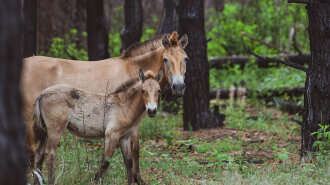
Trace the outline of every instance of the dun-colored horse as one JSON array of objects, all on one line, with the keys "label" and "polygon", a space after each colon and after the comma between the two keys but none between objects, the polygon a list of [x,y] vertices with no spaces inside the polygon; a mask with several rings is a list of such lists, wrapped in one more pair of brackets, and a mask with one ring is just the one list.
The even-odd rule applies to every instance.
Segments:
[{"label": "dun-colored horse", "polygon": [[[113,92],[119,85],[137,75],[138,69],[142,67],[143,71],[151,70],[156,74],[160,68],[164,70],[164,77],[160,85],[162,89],[168,83],[170,84],[173,94],[178,95],[183,95],[185,89],[184,78],[186,67],[186,63],[188,59],[184,49],[188,42],[188,38],[185,34],[179,41],[177,32],[174,32],[170,35],[159,36],[146,42],[133,45],[126,50],[120,57],[93,62],[77,61],[39,56],[35,56],[24,59],[21,81],[21,87],[25,108],[24,112],[27,125],[27,130],[28,140],[30,147],[30,160],[34,160],[33,153],[35,149],[32,128],[33,122],[31,117],[33,108],[33,104],[42,91],[48,87],[55,85],[64,84],[72,85],[78,88],[98,93]],[[141,181],[139,173],[139,165],[137,159],[139,154],[138,147],[138,140],[139,134],[137,128],[132,136],[133,141],[129,148],[130,152],[133,156],[133,168],[137,168],[135,176],[136,181]]]},{"label": "dun-colored horse", "polygon": [[35,123],[34,128],[36,139],[40,142],[38,148],[36,166],[41,170],[44,158],[46,159],[48,171],[48,184],[54,184],[54,162],[56,158],[56,151],[61,137],[66,128],[75,135],[86,138],[105,138],[104,151],[102,162],[103,164],[94,178],[99,179],[109,166],[109,162],[105,160],[112,156],[116,148],[120,145],[123,156],[127,159],[125,162],[129,184],[134,184],[134,177],[132,161],[129,154],[130,150],[128,149],[131,136],[136,128],[140,126],[138,123],[147,110],[149,117],[154,117],[156,113],[157,109],[158,98],[160,93],[160,87],[159,83],[163,75],[162,68],[155,77],[152,71],[148,71],[144,74],[141,68],[139,71],[139,78],[132,79],[122,85],[114,92],[106,95],[82,90],[69,85],[60,85],[52,86],[43,91],[37,99],[35,103],[34,110]]}]

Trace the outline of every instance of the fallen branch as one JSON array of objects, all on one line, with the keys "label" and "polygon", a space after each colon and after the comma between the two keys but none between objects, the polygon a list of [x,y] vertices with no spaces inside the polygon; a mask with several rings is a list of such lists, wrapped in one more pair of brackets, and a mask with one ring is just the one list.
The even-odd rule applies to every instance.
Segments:
[{"label": "fallen branch", "polygon": [[294,104],[294,103],[287,102],[280,100],[275,100],[275,102],[279,105],[281,110],[284,111],[288,112],[292,114],[297,114],[295,113],[303,114],[304,108],[304,106]]},{"label": "fallen branch", "polygon": [[288,0],[288,3],[310,3],[310,0]]},{"label": "fallen branch", "polygon": [[305,72],[307,72],[307,68],[305,66],[298,64],[295,63],[290,61],[287,59],[285,59],[285,61],[275,58],[270,58],[261,56],[253,52],[252,50],[246,49],[246,53],[247,52],[253,55],[257,58],[264,61],[269,63],[272,62],[286,65],[294,68],[299,69]]},{"label": "fallen branch", "polygon": [[[244,89],[240,88],[236,88],[233,93],[235,98],[242,96],[246,96],[248,98],[254,97],[254,96],[260,99],[269,99],[273,97],[277,97],[285,95],[292,97],[299,96],[304,94],[304,87],[290,87],[288,88],[283,88],[254,90],[255,89],[247,89],[246,88],[245,93],[240,92]],[[217,94],[218,91],[220,95],[220,99],[229,99],[230,95],[230,89],[220,89],[222,88],[215,90],[211,90],[209,94],[210,99],[215,99]]]},{"label": "fallen branch", "polygon": [[[213,58],[209,59],[210,67],[221,69],[225,67],[227,63],[231,66],[238,65],[242,68],[244,68],[247,63],[250,62],[251,58],[250,56],[237,56],[233,55],[235,56],[230,56]],[[308,64],[308,63],[310,56],[309,54],[298,54],[300,55],[294,54],[284,54],[279,56],[284,58],[288,58],[291,62],[296,63],[301,65]],[[261,68],[277,67],[281,65],[277,63],[271,65],[269,62],[266,62],[257,58],[256,60],[256,64]]]}]

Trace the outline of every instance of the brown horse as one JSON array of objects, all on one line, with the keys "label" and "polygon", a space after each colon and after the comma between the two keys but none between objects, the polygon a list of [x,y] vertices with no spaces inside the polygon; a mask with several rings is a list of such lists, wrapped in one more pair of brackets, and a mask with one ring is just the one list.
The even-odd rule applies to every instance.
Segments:
[{"label": "brown horse", "polygon": [[[48,171],[48,184],[54,184],[54,162],[56,158],[56,151],[61,137],[66,128],[71,132],[79,137],[96,139],[105,138],[104,151],[102,162],[103,164],[94,179],[98,180],[108,167],[109,163],[106,159],[112,156],[117,147],[120,146],[124,157],[128,158],[127,161],[131,160],[128,153],[129,139],[138,125],[138,121],[144,116],[147,109],[149,117],[154,117],[157,110],[157,104],[160,91],[160,87],[159,83],[163,75],[162,68],[155,77],[152,71],[148,71],[144,74],[140,68],[138,78],[130,80],[122,85],[114,92],[106,95],[82,90],[69,85],[60,85],[52,86],[43,91],[37,99],[35,103],[34,110],[35,123],[34,128],[36,138],[39,142],[36,165],[38,169],[42,169],[43,158],[46,159]],[[132,165],[125,162],[129,184],[134,184],[134,179]]]},{"label": "brown horse", "polygon": [[[25,108],[24,112],[27,123],[27,129],[28,141],[32,152],[30,159],[33,160],[33,152],[35,148],[32,129],[33,122],[31,117],[33,108],[33,104],[42,91],[48,87],[55,85],[64,84],[72,85],[79,88],[93,92],[103,93],[108,92],[113,92],[119,85],[137,75],[138,68],[142,68],[144,71],[151,70],[156,74],[160,68],[164,70],[164,77],[161,83],[161,89],[168,83],[170,84],[173,94],[178,95],[183,95],[185,89],[184,78],[186,68],[187,56],[183,49],[188,44],[188,38],[185,34],[179,41],[177,32],[174,32],[170,35],[159,36],[142,43],[131,45],[120,57],[93,62],[67,60],[40,56],[35,56],[24,59],[21,81],[21,86]],[[137,160],[139,154],[138,147],[138,142],[133,142],[130,148],[133,158],[133,168],[137,168],[135,176],[136,180],[140,180],[139,167]],[[132,137],[139,138],[138,126]],[[137,139],[132,140],[137,141]]]}]

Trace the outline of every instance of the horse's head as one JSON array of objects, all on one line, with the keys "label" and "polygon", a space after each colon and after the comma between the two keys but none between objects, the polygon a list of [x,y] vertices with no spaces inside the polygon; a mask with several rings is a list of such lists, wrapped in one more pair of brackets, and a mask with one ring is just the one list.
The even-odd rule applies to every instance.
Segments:
[{"label": "horse's head", "polygon": [[178,34],[177,32],[173,32],[170,36],[168,35],[164,35],[162,41],[162,43],[165,49],[163,54],[163,58],[165,69],[165,73],[172,90],[172,93],[177,96],[181,96],[184,94],[185,90],[185,85],[184,81],[186,69],[186,65],[189,59],[188,59],[187,55],[184,50],[184,49],[188,43],[188,38],[186,34],[182,36],[182,37],[179,41],[178,38]]},{"label": "horse's head", "polygon": [[149,70],[145,74],[140,68],[139,71],[139,78],[142,82],[141,89],[141,91],[146,109],[149,117],[153,117],[155,116],[157,111],[158,101],[160,93],[160,86],[159,84],[162,78],[163,74],[163,70],[161,68],[160,70],[156,76],[155,76],[153,72]]}]

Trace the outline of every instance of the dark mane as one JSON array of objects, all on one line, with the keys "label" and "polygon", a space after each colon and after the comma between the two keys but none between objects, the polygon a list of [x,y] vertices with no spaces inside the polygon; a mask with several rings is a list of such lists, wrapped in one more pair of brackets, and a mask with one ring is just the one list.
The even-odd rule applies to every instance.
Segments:
[{"label": "dark mane", "polygon": [[132,79],[127,81],[120,85],[114,92],[115,93],[120,93],[125,91],[129,88],[136,84],[139,80],[138,78],[134,78]]},{"label": "dark mane", "polygon": [[163,35],[159,35],[153,38],[142,43],[140,42],[138,42],[130,46],[125,50],[124,51],[121,56],[122,59],[125,59],[136,56],[141,55],[147,52],[153,51],[162,46],[162,42],[161,42],[164,35],[167,35],[169,36],[169,34],[163,34]]}]

